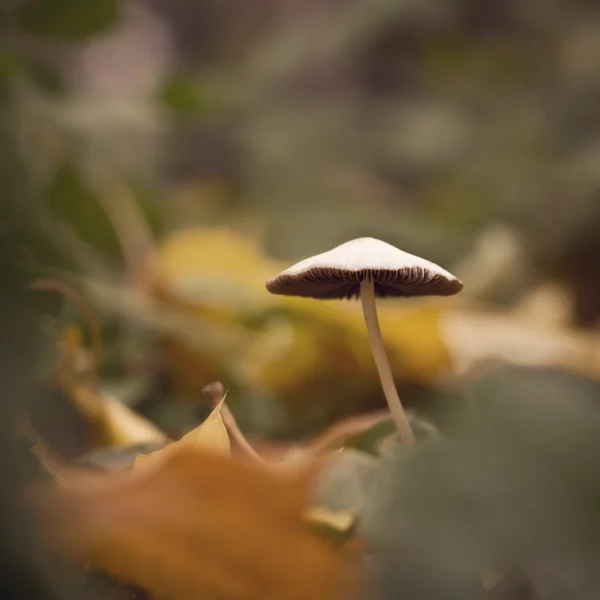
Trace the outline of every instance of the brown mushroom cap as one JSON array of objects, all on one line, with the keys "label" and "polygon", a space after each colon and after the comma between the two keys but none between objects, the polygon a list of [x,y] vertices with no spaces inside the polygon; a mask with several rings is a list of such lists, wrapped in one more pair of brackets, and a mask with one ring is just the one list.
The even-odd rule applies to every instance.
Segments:
[{"label": "brown mushroom cap", "polygon": [[451,274],[434,263],[402,251],[387,243],[373,238],[360,238],[344,243],[329,251],[304,260],[271,278],[266,283],[267,290],[272,294],[329,299],[357,298],[360,294],[360,283],[366,280],[373,280],[376,297],[401,297],[434,295],[441,296],[454,295],[462,290],[464,284]]}]

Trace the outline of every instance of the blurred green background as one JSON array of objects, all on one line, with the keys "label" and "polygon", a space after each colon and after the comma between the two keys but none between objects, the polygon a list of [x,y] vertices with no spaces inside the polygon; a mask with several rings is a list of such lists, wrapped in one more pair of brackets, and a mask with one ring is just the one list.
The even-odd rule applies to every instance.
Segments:
[{"label": "blurred green background", "polygon": [[[0,267],[12,263],[1,279],[3,393],[1,426],[34,435],[38,458],[80,459],[109,469],[130,462],[141,447],[173,440],[202,422],[213,408],[202,388],[218,379],[228,391],[227,404],[255,449],[270,462],[354,414],[367,420],[385,406],[358,302],[305,300],[268,295],[263,282],[290,264],[355,237],[373,236],[441,264],[464,281],[465,290],[454,298],[379,301],[382,332],[400,392],[420,439],[446,434],[440,443],[381,450],[391,430],[386,421],[350,438],[348,446],[383,457],[372,484],[344,471],[342,492],[332,485],[333,508],[363,503],[359,533],[388,558],[388,598],[480,598],[481,572],[493,566],[506,580],[527,581],[552,594],[492,590],[486,597],[510,600],[598,597],[598,471],[600,342],[600,4],[588,0],[9,0],[0,5]],[[22,281],[39,280],[40,322],[20,324]],[[41,361],[27,343],[32,328],[44,341]],[[0,509],[18,539],[23,531],[8,511]],[[506,577],[505,567],[523,567],[528,576]],[[454,422],[455,407],[477,408]],[[9,458],[6,472],[26,470]]]},{"label": "blurred green background", "polygon": [[[600,111],[600,7],[592,1],[396,0],[207,0],[199,3],[180,0],[16,0],[2,5],[0,60],[1,118],[0,161],[3,201],[18,217],[1,235],[20,240],[20,260],[53,280],[67,281],[87,298],[102,333],[101,387],[175,435],[201,420],[209,411],[200,389],[212,380],[221,379],[240,425],[251,434],[274,437],[313,434],[343,415],[384,407],[357,304],[275,299],[264,290],[264,280],[289,264],[354,237],[374,236],[441,264],[466,282],[462,296],[439,302],[381,302],[382,327],[403,397],[412,409],[426,411],[452,398],[465,375],[497,359],[527,366],[558,367],[596,378],[600,371],[596,328],[600,315]],[[79,330],[83,369],[89,371],[90,322],[65,298],[48,322],[48,332],[58,340],[69,324]]]}]

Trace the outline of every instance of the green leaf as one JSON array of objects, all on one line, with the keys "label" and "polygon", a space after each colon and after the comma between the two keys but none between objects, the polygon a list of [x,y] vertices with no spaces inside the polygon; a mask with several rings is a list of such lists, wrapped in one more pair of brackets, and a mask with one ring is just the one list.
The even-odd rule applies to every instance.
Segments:
[{"label": "green leaf", "polygon": [[0,51],[0,82],[3,83],[19,72],[22,66],[19,57],[8,51]]},{"label": "green leaf", "polygon": [[119,242],[111,222],[102,207],[93,191],[88,188],[73,164],[66,162],[58,167],[46,191],[45,198],[51,211],[54,216],[67,222],[76,232],[80,238],[105,254],[120,258],[122,255]]},{"label": "green leaf", "polygon": [[391,418],[380,422],[368,429],[348,439],[344,447],[356,449],[377,456],[381,455],[378,448],[379,443],[385,438],[395,432],[396,428],[395,424]]},{"label": "green leaf", "polygon": [[361,512],[366,497],[371,476],[381,460],[367,453],[353,449],[346,448],[331,455],[324,468],[319,474],[314,491],[315,500],[318,506],[329,511],[356,516]]},{"label": "green leaf", "polygon": [[190,116],[205,112],[215,105],[215,100],[207,87],[200,82],[197,77],[179,74],[177,75],[171,75],[168,79],[164,81],[158,92],[159,99],[168,109],[172,110],[182,116]]},{"label": "green leaf", "polygon": [[105,31],[119,19],[121,6],[119,0],[27,0],[20,15],[20,25],[26,33],[49,36],[72,40],[81,40]]},{"label": "green leaf", "polygon": [[175,76],[165,82],[159,92],[160,101],[169,108],[179,113],[186,114],[192,114],[200,112],[203,107],[203,101],[200,86],[192,79],[179,76]]},{"label": "green leaf", "polygon": [[40,61],[32,60],[26,60],[23,66],[33,83],[39,88],[45,92],[51,94],[58,94],[64,91],[64,81],[59,71],[44,64]]},{"label": "green leaf", "polygon": [[135,181],[130,181],[130,187],[131,191],[146,221],[149,228],[155,236],[161,236],[165,231],[166,219],[166,215],[164,207],[161,202],[159,195],[153,190],[142,183]]},{"label": "green leaf", "polygon": [[64,82],[59,72],[55,69],[47,65],[41,60],[32,57],[20,56],[7,51],[0,51],[0,86],[4,86],[8,84],[16,77],[25,75],[30,79],[32,83],[45,92],[52,94],[61,93],[64,89]]}]

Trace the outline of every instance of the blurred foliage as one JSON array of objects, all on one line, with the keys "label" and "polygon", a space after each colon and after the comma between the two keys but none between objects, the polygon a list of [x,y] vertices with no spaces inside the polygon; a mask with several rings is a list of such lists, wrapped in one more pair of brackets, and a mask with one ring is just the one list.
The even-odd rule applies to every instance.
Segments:
[{"label": "blurred foliage", "polygon": [[469,387],[469,410],[454,413],[450,440],[399,451],[365,486],[369,492],[362,526],[363,532],[390,561],[386,567],[386,597],[441,598],[482,597],[481,574],[490,567],[501,571],[516,568],[524,572],[524,581],[532,582],[536,594],[549,593],[551,598],[588,598],[598,594],[598,533],[596,469],[600,436],[597,400],[600,389],[597,381],[584,380],[556,371],[504,367],[477,377]]},{"label": "blurred foliage", "polygon": [[[238,419],[247,429],[289,435],[314,431],[338,416],[377,405],[381,401],[358,307],[273,298],[264,293],[263,281],[286,264],[265,251],[284,257],[304,255],[354,235],[374,234],[452,267],[453,262],[475,298],[513,304],[549,276],[562,278],[573,297],[570,320],[592,318],[596,277],[593,270],[595,209],[592,156],[586,150],[577,164],[563,160],[566,147],[586,147],[585,128],[565,127],[593,84],[592,74],[569,57],[593,9],[581,1],[566,9],[554,3],[526,11],[512,1],[501,8],[459,1],[421,11],[411,0],[399,4],[383,1],[370,8],[367,26],[359,2],[346,0],[328,11],[298,7],[305,20],[299,25],[287,7],[260,5],[247,24],[280,11],[281,32],[250,27],[237,46],[188,35],[192,18],[225,33],[239,25],[209,2],[204,8],[129,2],[119,8],[108,0],[98,0],[85,14],[65,2],[46,20],[42,1],[17,7],[53,29],[22,37],[18,18],[4,51],[7,139],[23,160],[18,170],[27,181],[34,222],[26,222],[28,251],[38,263],[74,270],[127,292],[132,281],[140,283],[134,307],[96,297],[91,299],[103,325],[103,385],[128,392],[128,402],[154,418],[178,421],[151,398],[159,378],[164,399],[198,399],[205,382],[220,378],[235,392],[230,398]],[[500,342],[477,332],[476,322],[505,331],[504,320],[466,305],[457,316],[451,303],[381,303],[381,322],[397,379],[404,384],[408,403],[454,367],[466,369],[495,358],[507,359],[526,343],[531,362],[558,363],[581,372],[597,372],[594,359],[585,358],[587,339],[535,331]],[[484,226],[504,223],[514,239],[505,259],[496,237],[483,244]],[[26,65],[35,64],[63,82],[58,96],[39,81]],[[174,319],[193,320],[200,329],[165,327],[167,308]],[[126,362],[152,362],[153,373],[132,373]],[[52,38],[69,38],[69,61]],[[152,303],[159,322],[142,311]],[[493,274],[483,255],[496,256]],[[591,40],[585,60],[594,61]],[[131,311],[146,324],[132,324]],[[570,198],[568,211],[558,195]],[[561,59],[550,65],[548,53]],[[578,81],[568,68],[581,71]]]},{"label": "blurred foliage", "polygon": [[175,113],[182,117],[190,117],[197,114],[201,114],[209,110],[215,104],[210,97],[210,90],[205,90],[201,83],[191,76],[183,74],[173,74],[163,83],[162,87],[159,91],[159,98],[166,106],[171,108]]},{"label": "blurred foliage", "polygon": [[[594,2],[458,0],[223,1],[16,0],[0,7],[0,176],[7,215],[0,223],[0,235],[25,282],[41,277],[64,284],[73,294],[35,293],[44,308],[39,330],[47,340],[41,360],[26,360],[13,296],[4,331],[7,398],[36,397],[22,406],[20,428],[34,438],[37,459],[61,485],[88,480],[89,471],[129,471],[134,464],[156,464],[145,479],[126,479],[125,488],[112,487],[112,474],[99,473],[108,487],[82,497],[57,492],[63,548],[92,560],[102,570],[177,600],[211,589],[214,597],[257,597],[256,577],[281,595],[329,599],[336,594],[340,547],[374,555],[384,597],[525,599],[536,593],[552,599],[594,597],[598,590],[597,471],[600,287],[600,194],[597,104],[600,88],[599,7]],[[445,265],[466,282],[465,293],[457,298],[379,303],[381,326],[394,373],[419,441],[413,448],[397,447],[389,421],[363,414],[384,405],[358,303],[305,300],[267,295],[263,281],[295,260],[356,236],[372,235]],[[299,523],[306,517],[305,491],[233,460],[242,456],[287,473],[305,459],[328,460],[314,487],[312,525],[321,526],[325,547]],[[217,409],[202,390],[216,379],[230,392]],[[267,557],[245,572],[234,549],[243,541],[246,554]],[[93,521],[102,512],[94,530],[72,521],[69,502]],[[233,455],[192,463],[198,447]],[[199,528],[207,514],[215,544],[207,549]],[[303,562],[280,550],[286,542],[307,551]],[[160,560],[166,546],[173,549],[171,573]],[[241,431],[264,445],[253,455]],[[492,587],[481,584],[490,569],[500,581]],[[204,507],[197,490],[215,491]],[[231,525],[253,528],[247,539]],[[190,544],[205,554],[187,554]]]},{"label": "blurred foliage", "polygon": [[[55,217],[61,220],[71,219],[75,227],[79,227],[78,234],[91,245],[97,247],[109,254],[117,254],[119,250],[119,242],[109,219],[92,192],[84,186],[75,166],[67,163],[59,165],[46,190],[48,206]],[[79,214],[75,213],[78,209]]]},{"label": "blurred foliage", "polygon": [[83,39],[106,30],[115,23],[119,14],[120,0],[92,0],[84,6],[83,4],[72,0],[27,0],[24,5],[20,14],[19,24],[23,31],[31,34],[56,36],[62,39]]}]

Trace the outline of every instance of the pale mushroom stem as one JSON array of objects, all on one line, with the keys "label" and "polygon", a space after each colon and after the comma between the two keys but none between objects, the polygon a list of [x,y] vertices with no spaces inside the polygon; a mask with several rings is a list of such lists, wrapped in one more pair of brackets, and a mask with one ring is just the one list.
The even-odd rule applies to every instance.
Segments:
[{"label": "pale mushroom stem", "polygon": [[403,407],[396,388],[388,358],[384,347],[379,324],[376,306],[374,283],[372,279],[361,282],[360,294],[363,310],[373,357],[377,368],[385,397],[392,417],[396,424],[400,438],[403,442],[413,442],[415,438],[408,419]]}]

